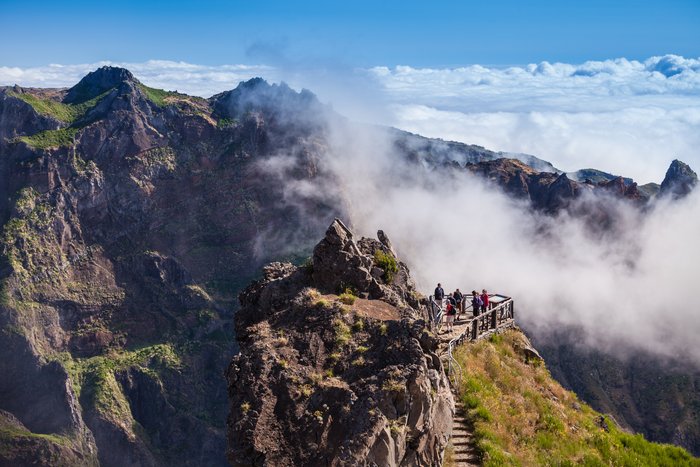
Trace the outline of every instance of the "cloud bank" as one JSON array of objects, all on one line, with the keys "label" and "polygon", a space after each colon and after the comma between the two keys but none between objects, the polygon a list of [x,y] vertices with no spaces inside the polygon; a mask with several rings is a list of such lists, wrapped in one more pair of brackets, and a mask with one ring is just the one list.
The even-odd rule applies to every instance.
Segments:
[{"label": "cloud bank", "polygon": [[326,163],[339,182],[328,186],[338,187],[352,202],[350,217],[355,228],[363,235],[373,236],[379,227],[389,235],[398,253],[408,264],[420,288],[427,294],[440,281],[448,292],[458,288],[464,291],[487,289],[515,297],[519,324],[542,335],[563,326],[578,330],[581,342],[623,357],[641,349],[658,355],[696,364],[700,361],[700,324],[695,296],[695,287],[700,271],[700,188],[684,199],[676,201],[660,200],[646,212],[618,199],[590,195],[579,200],[577,212],[586,211],[586,207],[601,202],[612,215],[614,226],[606,229],[591,228],[584,217],[562,213],[554,217],[533,212],[524,204],[487,185],[481,178],[465,173],[453,177],[443,171],[424,171],[400,162],[402,156],[395,153],[388,137],[375,130],[336,127],[332,139],[332,157]]},{"label": "cloud bank", "polygon": [[525,66],[491,67],[476,65],[456,68],[424,69],[405,66],[339,70],[292,67],[288,69],[262,65],[230,65],[208,66],[179,62],[156,60],[140,63],[104,62],[76,65],[52,65],[30,68],[0,67],[0,85],[20,84],[24,86],[65,87],[73,85],[88,72],[104,64],[127,67],[146,85],[207,97],[234,87],[242,80],[260,76],[272,81],[284,80],[297,89],[305,87],[317,93],[321,99],[351,118],[392,126],[428,136],[482,145],[490,149],[533,154],[566,171],[591,167],[635,178],[638,182],[660,181],[670,161],[676,157],[698,168],[700,163],[700,59],[666,55],[638,61],[623,58],[574,64],[544,62]]},{"label": "cloud bank", "polygon": [[477,65],[450,69],[419,69],[408,67],[375,67],[367,72],[385,92],[392,107],[392,125],[424,135],[477,144],[493,149],[534,154],[567,171],[591,167],[633,177],[641,182],[660,181],[670,161],[679,158],[694,166],[700,165],[700,131],[700,60],[668,55],[640,62],[623,59],[587,62],[579,65],[543,62],[522,67],[490,68]]}]

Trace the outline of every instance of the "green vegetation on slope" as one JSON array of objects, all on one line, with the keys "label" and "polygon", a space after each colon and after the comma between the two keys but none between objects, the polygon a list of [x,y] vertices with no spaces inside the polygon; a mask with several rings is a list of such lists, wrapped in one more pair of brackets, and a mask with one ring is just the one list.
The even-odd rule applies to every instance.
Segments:
[{"label": "green vegetation on slope", "polygon": [[69,127],[56,130],[49,130],[40,132],[30,136],[25,136],[19,137],[19,140],[34,148],[39,149],[59,148],[65,146],[71,146],[79,129],[74,127]]},{"label": "green vegetation on slope", "polygon": [[160,89],[152,88],[139,83],[139,87],[141,91],[145,94],[147,98],[155,104],[161,107],[165,106],[167,103],[166,98],[170,97],[174,97],[178,95],[178,92],[167,91]]},{"label": "green vegetation on slope", "polygon": [[43,131],[29,136],[22,136],[17,139],[34,148],[45,150],[51,148],[57,148],[72,145],[75,137],[81,126],[72,126],[74,124],[84,117],[87,112],[91,109],[112,90],[109,90],[92,99],[76,104],[67,104],[47,98],[43,98],[27,93],[9,93],[13,96],[22,100],[32,106],[34,110],[40,114],[52,117],[71,126],[64,128]]},{"label": "green vegetation on slope", "polygon": [[61,102],[46,98],[42,98],[32,94],[26,93],[17,93],[11,92],[10,95],[20,99],[33,107],[35,111],[40,114],[52,117],[62,122],[71,124],[80,119],[103,98],[112,90],[109,90],[96,97],[78,104],[65,104]]},{"label": "green vegetation on slope", "polygon": [[475,439],[486,466],[514,465],[599,466],[700,466],[700,461],[681,448],[647,441],[642,436],[625,433],[610,419],[601,415],[577,399],[575,394],[566,390],[553,380],[544,365],[537,361],[527,364],[519,351],[526,343],[525,337],[519,331],[509,331],[490,340],[463,346],[456,352],[456,357],[463,369],[462,377],[457,386],[459,396],[469,410],[469,417],[474,425]]},{"label": "green vegetation on slope", "polygon": [[395,258],[390,254],[384,252],[380,250],[375,251],[374,259],[375,263],[382,269],[384,270],[384,280],[388,283],[392,283],[394,276],[398,271],[398,266]]},{"label": "green vegetation on slope", "polygon": [[20,192],[15,205],[18,215],[12,218],[5,224],[0,242],[2,246],[2,250],[12,268],[19,278],[25,280],[38,272],[44,259],[54,253],[46,249],[46,238],[41,234],[49,227],[52,217],[51,208],[33,188],[24,188]]},{"label": "green vegetation on slope", "polygon": [[55,359],[60,362],[69,374],[74,390],[78,396],[85,392],[94,407],[102,413],[113,416],[115,420],[126,420],[131,419],[129,405],[120,387],[115,378],[115,372],[135,366],[158,380],[158,369],[180,370],[182,364],[180,358],[172,345],[166,343],[149,346],[134,350],[115,350],[105,355],[101,355],[85,359],[74,359],[66,352],[55,355]]}]

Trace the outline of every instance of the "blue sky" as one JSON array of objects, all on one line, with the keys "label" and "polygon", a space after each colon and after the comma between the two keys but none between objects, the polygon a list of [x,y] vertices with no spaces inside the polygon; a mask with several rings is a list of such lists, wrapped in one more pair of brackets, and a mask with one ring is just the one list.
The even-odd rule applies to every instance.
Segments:
[{"label": "blue sky", "polygon": [[209,65],[229,63],[261,63],[280,66],[292,64],[324,63],[343,66],[408,65],[422,67],[449,67],[475,63],[494,65],[522,64],[546,60],[572,63],[618,57],[639,59],[671,53],[691,57],[700,56],[700,0],[630,1],[544,1],[540,0],[462,1],[355,1],[345,2],[323,1],[290,2],[280,1],[142,1],[126,0],[118,2],[0,0],[0,66],[34,66],[52,63],[90,63],[102,60],[139,62],[151,59],[179,60]]},{"label": "blue sky", "polygon": [[700,168],[700,16],[700,0],[630,1],[582,0],[578,1],[506,0],[410,2],[312,1],[301,3],[274,1],[214,1],[204,2],[123,0],[118,2],[0,0],[0,86],[70,87],[90,71],[107,64],[129,68],[146,85],[208,97],[234,87],[241,81],[258,75],[274,82],[285,81],[296,89],[307,87],[342,114],[355,120],[390,125],[427,136],[483,145],[489,149],[536,154],[564,170],[592,167],[633,177],[641,182],[660,181],[673,157]]}]

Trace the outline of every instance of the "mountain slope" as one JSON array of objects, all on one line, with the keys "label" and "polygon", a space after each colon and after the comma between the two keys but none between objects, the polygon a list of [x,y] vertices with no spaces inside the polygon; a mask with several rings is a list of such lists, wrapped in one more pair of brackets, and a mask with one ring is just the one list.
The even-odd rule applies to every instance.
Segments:
[{"label": "mountain slope", "polygon": [[[0,403],[2,462],[15,463],[33,456],[38,465],[87,463],[109,465],[225,465],[225,420],[228,404],[223,370],[237,350],[232,322],[239,293],[268,260],[304,258],[335,215],[351,217],[353,202],[329,165],[332,156],[343,155],[332,133],[340,127],[353,139],[362,126],[349,123],[318,102],[312,94],[256,79],[240,84],[237,89],[206,99],[146,87],[127,70],[105,67],[89,74],[71,89],[0,88],[0,307],[0,348],[7,357],[0,362]],[[622,198],[641,208],[651,196],[621,179],[598,184],[573,182],[545,162],[517,155],[545,172],[481,147],[430,139],[392,129],[372,127],[388,143],[399,165],[415,177],[400,183],[434,179],[433,175],[474,173],[539,210],[555,213],[586,192]],[[679,177],[681,190],[693,185],[691,172],[678,164],[668,178]]]},{"label": "mountain slope", "polygon": [[456,357],[463,370],[457,393],[470,409],[469,417],[474,425],[477,442],[486,465],[617,465],[700,466],[700,460],[678,447],[647,442],[641,435],[632,435],[619,428],[612,419],[596,412],[552,379],[541,360],[528,354],[529,341],[519,330],[512,330],[493,337],[489,340],[463,346],[458,350]]}]

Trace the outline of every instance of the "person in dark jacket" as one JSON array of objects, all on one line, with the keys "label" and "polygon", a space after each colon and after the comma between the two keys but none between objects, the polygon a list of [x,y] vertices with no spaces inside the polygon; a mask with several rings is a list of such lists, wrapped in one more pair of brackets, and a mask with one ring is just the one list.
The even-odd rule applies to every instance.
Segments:
[{"label": "person in dark jacket", "polygon": [[458,287],[453,294],[452,294],[455,301],[457,310],[456,321],[459,321],[460,314],[464,312],[463,294],[460,291]]},{"label": "person in dark jacket", "polygon": [[483,304],[480,296],[476,291],[472,291],[472,302],[471,300],[473,311],[473,315],[474,317],[478,317],[480,313]]},{"label": "person in dark jacket", "polygon": [[434,299],[438,306],[442,308],[443,304],[444,294],[445,296],[444,291],[439,282],[434,292]]}]

